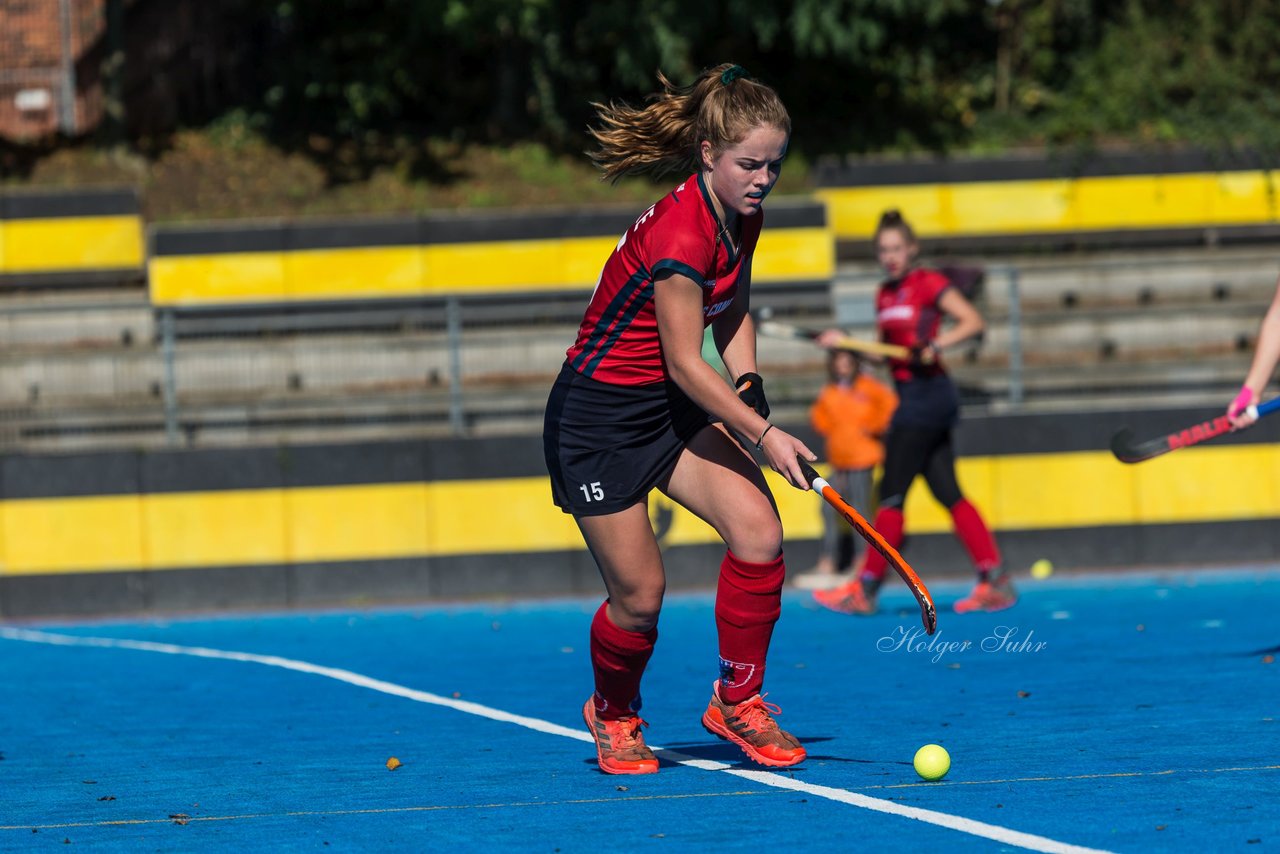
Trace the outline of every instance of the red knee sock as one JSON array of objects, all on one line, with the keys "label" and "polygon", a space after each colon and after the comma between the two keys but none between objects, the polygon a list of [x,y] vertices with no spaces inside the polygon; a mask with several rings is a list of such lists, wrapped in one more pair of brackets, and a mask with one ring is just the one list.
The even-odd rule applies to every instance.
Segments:
[{"label": "red knee sock", "polygon": [[606,610],[609,603],[607,599],[597,611],[591,625],[590,634],[590,651],[594,673],[596,714],[603,719],[617,719],[629,716],[640,709],[640,682],[655,645],[658,633],[656,627],[644,632],[630,632],[619,627],[609,619]]},{"label": "red knee sock", "polygon": [[719,642],[720,664],[719,697],[726,703],[735,705],[761,692],[767,655],[773,629],[781,611],[781,593],[785,578],[785,565],[782,555],[767,563],[752,563],[741,560],[727,549],[720,573],[715,608]]},{"label": "red knee sock", "polygon": [[[904,515],[901,509],[896,507],[888,507],[879,509],[874,519],[873,527],[895,550],[901,547],[903,541]],[[877,587],[882,583],[888,567],[886,559],[875,549],[868,549],[864,563],[858,575],[860,580],[866,585]]]},{"label": "red knee sock", "polygon": [[950,508],[956,535],[968,552],[975,567],[983,578],[998,570],[1000,563],[1000,555],[993,536],[976,508],[967,499],[963,498]]}]

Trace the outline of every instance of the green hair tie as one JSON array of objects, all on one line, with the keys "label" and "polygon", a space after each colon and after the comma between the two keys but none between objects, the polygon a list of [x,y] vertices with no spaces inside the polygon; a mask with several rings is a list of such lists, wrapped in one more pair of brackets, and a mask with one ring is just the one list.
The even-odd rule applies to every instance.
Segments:
[{"label": "green hair tie", "polygon": [[722,73],[720,78],[723,85],[727,86],[737,79],[742,78],[750,79],[751,75],[741,65],[733,65]]}]

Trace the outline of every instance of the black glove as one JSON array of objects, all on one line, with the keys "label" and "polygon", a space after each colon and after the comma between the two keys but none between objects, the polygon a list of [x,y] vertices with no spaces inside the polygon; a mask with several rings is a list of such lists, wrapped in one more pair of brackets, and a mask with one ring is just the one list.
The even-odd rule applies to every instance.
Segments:
[{"label": "black glove", "polygon": [[769,418],[770,408],[765,397],[763,386],[763,381],[759,374],[753,372],[749,372],[741,375],[737,380],[735,386],[741,400],[756,411],[762,418]]},{"label": "black glove", "polygon": [[918,366],[933,365],[938,361],[939,351],[932,341],[918,343],[911,346],[910,351],[910,363],[914,366]]}]

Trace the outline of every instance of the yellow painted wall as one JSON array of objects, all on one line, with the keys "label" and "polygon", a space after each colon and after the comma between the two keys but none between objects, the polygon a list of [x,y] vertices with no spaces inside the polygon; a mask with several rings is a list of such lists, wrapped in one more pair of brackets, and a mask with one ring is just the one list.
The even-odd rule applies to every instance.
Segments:
[{"label": "yellow painted wall", "polygon": [[1279,219],[1270,172],[1248,172],[1141,175],[1090,178],[825,188],[814,193],[828,205],[828,220],[839,239],[869,240],[882,211],[898,207],[921,236],[953,236],[1044,233],[1076,231],[1243,225],[1274,222]]},{"label": "yellow painted wall", "polygon": [[[553,506],[545,477],[508,479],[17,500],[0,501],[0,574],[18,575],[134,569],[161,569],[583,549],[581,538],[571,518]],[[957,465],[962,486],[997,531],[1066,529],[1082,527],[1280,518],[1280,446],[1246,445],[1192,449],[1134,466],[1121,465],[1105,452],[966,458]],[[820,497],[788,487],[779,477],[768,471],[789,539],[804,540],[820,536]],[[915,483],[906,507],[908,534],[949,532],[950,517],[930,496],[924,482]],[[715,532],[690,514],[676,507],[665,545],[715,543]]]},{"label": "yellow painted wall", "polygon": [[0,274],[46,273],[124,269],[142,269],[145,259],[145,244],[141,219],[135,215],[91,217],[62,217],[43,219],[19,219],[0,222]]},{"label": "yellow painted wall", "polygon": [[[153,257],[149,263],[151,301],[158,305],[209,305],[457,294],[592,289],[617,241],[615,236],[392,247],[367,247],[330,250],[166,256]],[[756,282],[825,281],[835,276],[834,237],[828,228],[766,229],[753,262],[753,277]]]},{"label": "yellow painted wall", "polygon": [[148,266],[151,302],[156,305],[282,302],[288,300],[289,290],[286,283],[284,252],[262,252],[152,257]]}]

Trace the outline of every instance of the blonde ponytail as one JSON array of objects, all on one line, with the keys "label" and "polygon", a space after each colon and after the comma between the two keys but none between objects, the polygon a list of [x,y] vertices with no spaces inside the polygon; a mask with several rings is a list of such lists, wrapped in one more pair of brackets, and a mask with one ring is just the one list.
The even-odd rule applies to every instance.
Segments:
[{"label": "blonde ponytail", "polygon": [[674,173],[685,174],[702,169],[699,147],[704,139],[710,142],[714,154],[740,141],[757,126],[776,127],[790,134],[792,122],[775,89],[753,80],[741,66],[725,63],[702,72],[691,86],[678,88],[659,70],[657,77],[662,90],[649,96],[647,107],[635,108],[625,104],[594,104],[600,123],[588,130],[600,147],[589,155],[608,181],[615,182],[627,175],[645,173],[658,176]]}]

